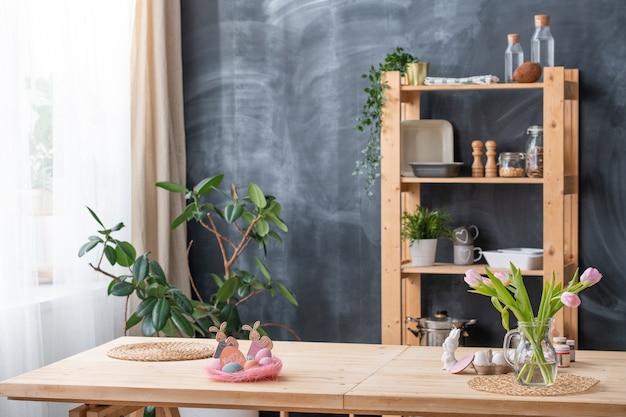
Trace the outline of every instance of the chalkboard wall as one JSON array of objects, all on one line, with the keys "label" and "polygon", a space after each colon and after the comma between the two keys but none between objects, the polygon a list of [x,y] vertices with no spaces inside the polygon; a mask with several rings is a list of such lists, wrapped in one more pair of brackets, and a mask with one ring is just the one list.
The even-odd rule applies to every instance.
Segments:
[{"label": "chalkboard wall", "polygon": [[[266,262],[274,277],[292,289],[301,304],[297,308],[278,297],[257,298],[243,309],[247,319],[287,324],[305,341],[380,342],[380,214],[379,191],[370,201],[363,191],[364,177],[351,174],[368,137],[352,129],[365,97],[366,81],[360,76],[398,46],[430,63],[430,75],[455,77],[484,74],[503,76],[503,58],[507,33],[518,32],[527,58],[536,14],[549,14],[556,44],[555,65],[580,69],[580,267],[595,266],[605,275],[602,284],[583,292],[579,316],[579,348],[626,350],[626,215],[625,49],[626,2],[571,0],[508,2],[493,0],[384,1],[182,0],[182,19],[185,113],[189,186],[207,176],[221,173],[241,187],[254,181],[283,204],[283,218],[290,227],[281,244],[271,246]],[[449,207],[457,224],[475,224],[482,230],[476,244],[487,250],[509,246],[541,246],[541,188],[535,185],[510,188],[503,186],[451,185],[424,189],[424,197],[434,205]],[[456,160],[471,166],[471,139],[497,140],[499,151],[523,149],[526,126],[542,123],[540,101],[535,93],[499,92],[483,96],[473,92],[428,96],[422,118],[444,118],[454,125]],[[468,293],[461,276],[434,276],[424,280],[423,304],[428,316],[443,308],[456,317],[475,318],[479,321],[467,344],[499,346],[503,333],[498,315],[486,298]],[[189,237],[195,241],[190,267],[204,294],[214,291],[207,272],[220,270],[217,258],[206,254],[213,244],[196,227],[189,227]],[[439,260],[451,260],[451,250],[441,241]],[[271,330],[275,339],[293,339],[289,333]]]}]

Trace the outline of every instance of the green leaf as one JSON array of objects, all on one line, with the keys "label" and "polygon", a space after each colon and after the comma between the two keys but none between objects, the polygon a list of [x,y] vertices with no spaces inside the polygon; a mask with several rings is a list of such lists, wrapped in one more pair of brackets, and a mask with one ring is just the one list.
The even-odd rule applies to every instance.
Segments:
[{"label": "green leaf", "polygon": [[105,228],[104,224],[103,224],[99,218],[93,210],[87,206],[87,208],[91,215],[102,228]]},{"label": "green leaf", "polygon": [[[82,245],[79,250],[78,252],[78,256],[81,257],[91,250],[99,244],[103,242],[104,241],[99,238],[94,236],[91,236],[89,241]],[[95,237],[97,239],[91,239]]]},{"label": "green leaf", "polygon": [[265,220],[263,219],[259,219],[255,225],[255,230],[258,235],[262,237],[267,236],[270,230],[270,228],[269,223]]},{"label": "green leaf", "polygon": [[156,417],[156,407],[154,406],[146,406],[144,409],[143,417]]},{"label": "green leaf", "polygon": [[132,314],[126,322],[125,328],[127,330],[133,327],[139,323],[141,322],[142,318],[136,315],[137,314]]},{"label": "green leaf", "polygon": [[170,289],[170,293],[175,304],[184,312],[188,314],[192,314],[194,309],[192,303],[189,299],[183,292],[178,289]]},{"label": "green leaf", "polygon": [[187,205],[183,212],[178,216],[174,219],[170,225],[170,230],[174,230],[176,228],[180,225],[192,219],[196,208],[195,204],[191,203],[191,204]]},{"label": "green leaf", "polygon": [[275,281],[275,285],[278,286],[279,291],[280,291],[284,298],[288,300],[289,302],[295,306],[298,306],[299,304],[295,297],[293,295],[283,284],[276,282]]},{"label": "green leaf", "polygon": [[171,310],[171,317],[172,321],[177,328],[183,333],[188,336],[193,337],[195,333],[192,325],[183,314],[176,310]]},{"label": "green leaf", "polygon": [[223,279],[216,274],[215,273],[211,273],[210,276],[211,277],[218,287],[218,288],[222,286],[224,282]]},{"label": "green leaf", "polygon": [[271,281],[271,276],[265,264],[257,257],[255,257],[255,261],[257,266],[261,272],[267,279],[269,281]]},{"label": "green leaf", "polygon": [[136,252],[134,247],[128,242],[121,241],[117,241],[116,251],[117,259],[117,263],[122,266],[129,267],[133,264],[136,256]]},{"label": "green leaf", "polygon": [[248,284],[243,284],[237,289],[237,293],[238,297],[243,298],[250,294],[251,290],[251,286]]},{"label": "green leaf", "polygon": [[147,277],[149,270],[149,262],[146,253],[136,259],[133,265],[132,272],[133,270],[133,277],[137,282],[141,282]]},{"label": "green leaf", "polygon": [[152,336],[156,331],[156,330],[152,322],[152,316],[150,315],[151,316],[146,316],[143,318],[142,325],[142,331],[143,335],[148,336]]},{"label": "green leaf", "polygon": [[125,281],[120,281],[122,282],[116,282],[111,288],[111,294],[115,296],[128,296],[132,294],[134,290],[134,288],[133,284]]},{"label": "green leaf", "polygon": [[255,206],[261,209],[265,208],[267,204],[267,201],[264,194],[258,185],[253,183],[248,184],[248,196],[252,202]]},{"label": "green leaf", "polygon": [[185,193],[189,191],[187,188],[180,184],[168,181],[164,181],[162,182],[158,182],[157,181],[156,186],[164,189],[171,192],[180,193]]},{"label": "green leaf", "polygon": [[104,249],[104,254],[108,261],[111,265],[115,265],[117,262],[117,254],[115,248],[109,245],[106,245]]},{"label": "green leaf", "polygon": [[224,174],[220,174],[209,178],[206,178],[199,182],[194,188],[197,194],[201,196],[207,194],[211,191],[219,186],[223,178]]},{"label": "green leaf", "polygon": [[167,321],[170,317],[170,306],[168,300],[164,298],[157,299],[157,301],[153,309],[151,317],[154,328],[158,331],[162,329],[165,325]]},{"label": "green leaf", "polygon": [[224,208],[223,216],[225,220],[229,223],[232,223],[236,221],[242,215],[243,211],[244,210],[242,205],[240,204],[234,203],[229,205]]},{"label": "green leaf", "polygon": [[135,313],[138,317],[142,317],[149,316],[151,315],[155,305],[156,305],[157,299],[158,298],[153,297],[149,297],[139,303],[135,312]]},{"label": "green leaf", "polygon": [[240,285],[238,277],[232,276],[225,280],[222,286],[221,286],[216,294],[216,303],[224,302],[231,298],[239,286]]},{"label": "green leaf", "polygon": [[157,261],[153,260],[149,260],[149,268],[151,275],[157,277],[161,280],[166,281],[166,277],[164,272],[160,265]]},{"label": "green leaf", "polygon": [[288,232],[288,228],[286,224],[278,217],[273,213],[269,212],[265,213],[266,218],[275,224],[278,228],[284,232]]}]

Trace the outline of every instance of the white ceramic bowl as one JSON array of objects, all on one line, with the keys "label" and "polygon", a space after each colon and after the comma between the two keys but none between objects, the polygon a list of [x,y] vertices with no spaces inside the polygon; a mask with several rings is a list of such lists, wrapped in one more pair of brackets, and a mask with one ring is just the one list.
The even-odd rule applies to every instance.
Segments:
[{"label": "white ceramic bowl", "polygon": [[510,268],[510,263],[512,263],[518,268],[524,270],[539,270],[543,268],[543,250],[538,248],[507,248],[490,251],[482,251],[483,255],[491,268]]}]

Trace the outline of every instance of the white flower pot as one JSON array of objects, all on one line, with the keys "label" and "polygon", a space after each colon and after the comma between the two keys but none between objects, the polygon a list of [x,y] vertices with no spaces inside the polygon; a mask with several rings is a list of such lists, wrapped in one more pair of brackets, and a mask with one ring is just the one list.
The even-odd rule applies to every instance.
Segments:
[{"label": "white flower pot", "polygon": [[412,264],[414,266],[430,266],[434,265],[437,246],[437,239],[423,239],[414,241],[410,245]]}]

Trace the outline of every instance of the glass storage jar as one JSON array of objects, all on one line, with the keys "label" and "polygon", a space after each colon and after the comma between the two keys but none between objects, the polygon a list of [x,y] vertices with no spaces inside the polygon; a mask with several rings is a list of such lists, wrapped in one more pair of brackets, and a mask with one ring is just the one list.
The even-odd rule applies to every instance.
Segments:
[{"label": "glass storage jar", "polygon": [[529,177],[539,178],[543,177],[543,126],[534,125],[527,128],[526,165],[526,175]]},{"label": "glass storage jar", "polygon": [[525,161],[525,154],[521,152],[502,152],[499,156],[498,162],[499,168],[499,177],[523,177],[525,174],[524,159]]}]

